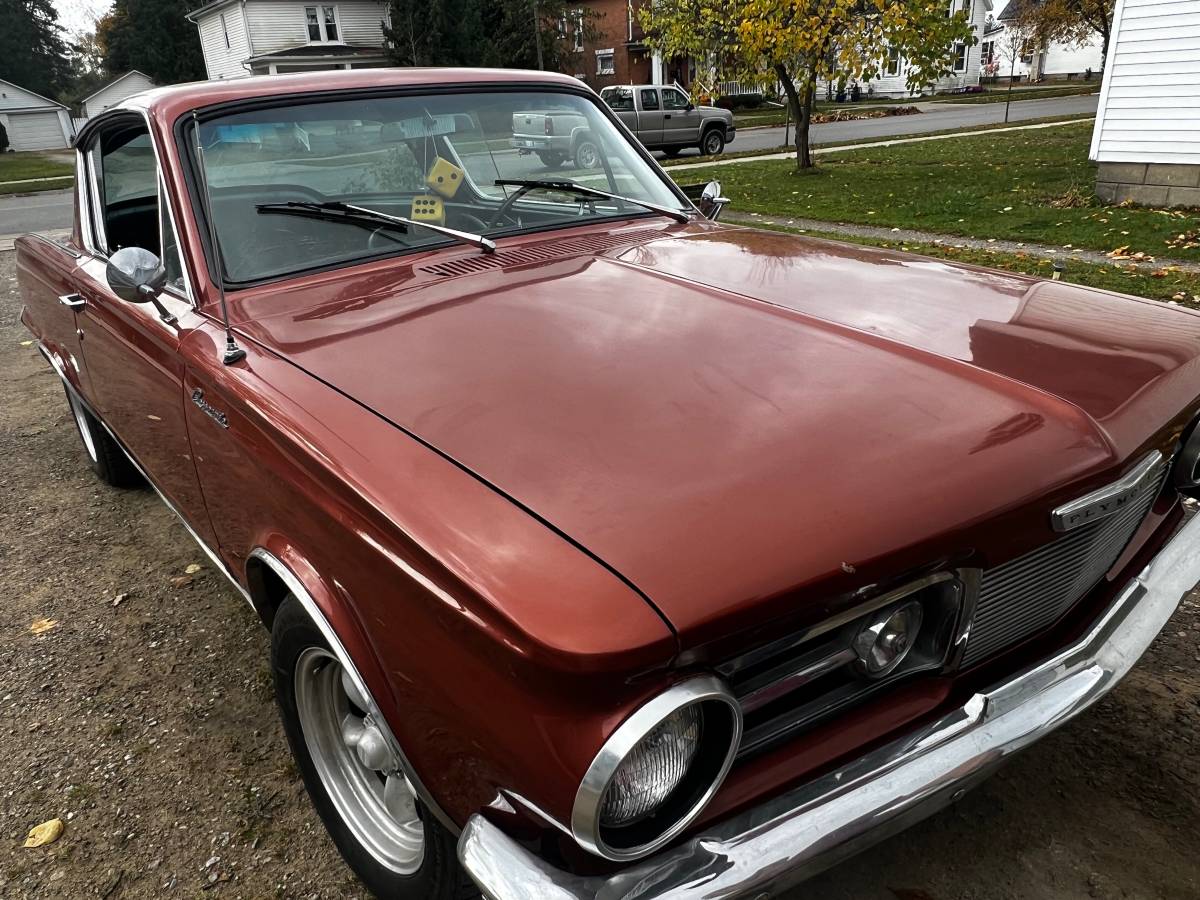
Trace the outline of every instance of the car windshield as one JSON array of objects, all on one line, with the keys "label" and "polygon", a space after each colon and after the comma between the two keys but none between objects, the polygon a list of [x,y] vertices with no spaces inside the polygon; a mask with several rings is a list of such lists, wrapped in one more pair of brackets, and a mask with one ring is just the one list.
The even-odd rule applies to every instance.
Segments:
[{"label": "car windshield", "polygon": [[[631,200],[684,211],[689,208],[589,98],[572,93],[518,91],[338,99],[259,108],[207,120],[198,126],[216,231],[227,280],[248,283],[315,268],[443,245],[454,239],[429,228],[374,227],[362,217],[281,214],[278,205],[344,203],[480,235],[494,236],[606,219],[659,214]],[[543,187],[523,191],[508,182],[571,182],[616,195],[617,199]]]}]

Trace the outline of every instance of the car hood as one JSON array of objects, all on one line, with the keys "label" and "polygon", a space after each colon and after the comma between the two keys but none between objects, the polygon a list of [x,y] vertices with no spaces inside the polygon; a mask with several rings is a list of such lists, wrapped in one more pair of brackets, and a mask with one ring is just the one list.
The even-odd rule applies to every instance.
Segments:
[{"label": "car hood", "polygon": [[469,469],[619,572],[667,617],[687,646],[795,613],[802,598],[835,596],[954,558],[1002,555],[1050,538],[1048,509],[1110,476],[1194,399],[1200,317],[1114,295],[897,253],[742,229],[694,228],[629,232],[626,245],[563,254],[570,241],[545,239],[518,263],[469,253],[428,268],[380,269],[355,281],[344,274],[261,301],[277,311],[242,326],[249,334]]}]

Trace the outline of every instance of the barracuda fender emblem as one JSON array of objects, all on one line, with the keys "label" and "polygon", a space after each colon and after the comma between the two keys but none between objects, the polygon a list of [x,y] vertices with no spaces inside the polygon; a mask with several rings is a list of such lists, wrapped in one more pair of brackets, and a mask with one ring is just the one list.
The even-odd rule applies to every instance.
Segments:
[{"label": "barracuda fender emblem", "polygon": [[1141,459],[1129,473],[1118,481],[1053,510],[1051,516],[1052,526],[1056,532],[1065,532],[1119,513],[1143,500],[1147,492],[1157,489],[1162,469],[1163,457],[1158,451],[1154,451]]},{"label": "barracuda fender emblem", "polygon": [[205,400],[203,390],[199,388],[195,388],[191,395],[191,399],[194,404],[222,427],[227,429],[229,425],[226,414],[216,409]]}]

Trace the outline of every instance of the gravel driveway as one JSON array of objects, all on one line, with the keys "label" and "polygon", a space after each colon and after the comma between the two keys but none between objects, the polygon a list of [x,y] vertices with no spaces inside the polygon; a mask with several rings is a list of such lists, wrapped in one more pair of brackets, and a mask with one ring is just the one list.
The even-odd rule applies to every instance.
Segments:
[{"label": "gravel driveway", "polygon": [[[0,654],[0,898],[350,898],[363,896],[311,812],[282,737],[271,695],[265,634],[243,602],[212,569],[175,519],[148,490],[118,491],[100,485],[86,468],[60,387],[20,325],[13,253],[2,253],[0,265],[0,569],[4,575]],[[823,876],[790,896],[840,900],[996,900],[1003,898],[1194,898],[1200,895],[1200,603],[1193,595],[1127,681],[1103,704],[1028,752],[955,807]],[[28,828],[56,816],[67,821],[62,839],[38,850],[21,847]],[[31,626],[46,618],[56,622],[38,636]]]}]

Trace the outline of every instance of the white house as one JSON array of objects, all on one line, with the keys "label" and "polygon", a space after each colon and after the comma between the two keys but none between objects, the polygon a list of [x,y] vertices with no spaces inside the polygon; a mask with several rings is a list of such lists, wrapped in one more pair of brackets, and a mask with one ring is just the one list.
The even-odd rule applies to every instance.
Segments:
[{"label": "white house", "polygon": [[143,73],[137,70],[133,70],[113,79],[81,102],[83,117],[90,118],[111,107],[128,97],[154,87],[154,82]]},{"label": "white house", "polygon": [[1200,3],[1192,0],[1117,0],[1108,55],[1089,155],[1098,165],[1096,193],[1105,202],[1131,202],[1154,206],[1200,206]]},{"label": "white house", "polygon": [[339,0],[309,4],[301,0],[215,0],[187,14],[187,18],[197,25],[209,79],[239,78],[257,74],[280,74],[305,71],[386,66],[384,25],[389,19],[389,4],[383,0]]},{"label": "white house", "polygon": [[0,80],[0,123],[5,127],[11,149],[18,151],[32,150],[63,149],[69,147],[74,134],[70,114],[65,106],[7,81]]},{"label": "white house", "polygon": [[[952,72],[916,92],[920,94],[947,92],[980,84],[980,43],[988,16],[993,8],[992,0],[943,0],[946,4],[947,16],[959,11],[966,11],[977,41],[973,44],[957,43],[953,49]],[[902,97],[912,94],[907,83],[908,62],[897,52],[892,51],[883,62],[883,75],[860,85],[864,95]],[[825,96],[828,86],[823,82],[817,82],[817,98]]]},{"label": "white house", "polygon": [[1088,39],[1076,43],[1055,41],[1041,47],[1025,46],[1014,60],[1005,55],[1007,32],[1020,12],[1023,0],[1010,0],[1000,11],[995,21],[986,30],[981,45],[981,57],[985,67],[990,63],[997,63],[996,77],[1007,80],[1010,76],[1019,81],[1056,80],[1084,80],[1090,73],[1098,78],[1104,66],[1102,37],[1094,31]]}]

